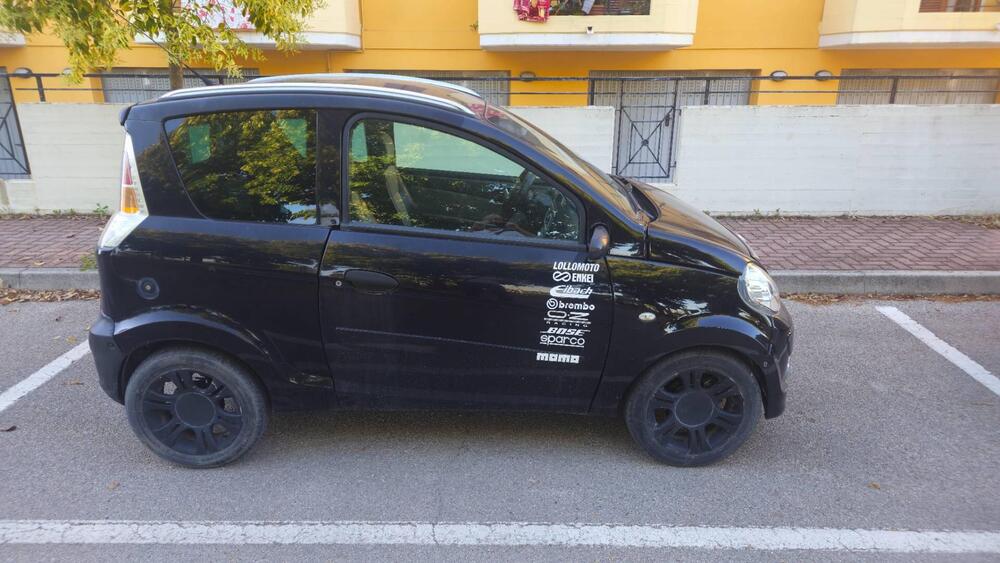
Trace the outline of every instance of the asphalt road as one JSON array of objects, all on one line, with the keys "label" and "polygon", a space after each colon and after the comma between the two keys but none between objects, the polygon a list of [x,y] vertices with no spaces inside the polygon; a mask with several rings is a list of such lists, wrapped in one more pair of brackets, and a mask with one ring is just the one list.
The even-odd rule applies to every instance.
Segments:
[{"label": "asphalt road", "polygon": [[[450,413],[325,413],[278,415],[258,447],[236,465],[200,472],[168,465],[142,447],[127,426],[123,408],[102,395],[89,354],[0,413],[0,439],[0,521],[30,520],[485,522],[525,522],[728,527],[797,527],[838,529],[1000,531],[1000,397],[875,309],[877,305],[893,305],[993,374],[1000,374],[1000,302],[952,303],[916,301],[815,306],[791,303],[798,333],[786,415],[761,424],[742,450],[718,466],[681,470],[655,464],[634,445],[620,420],[544,414]],[[699,560],[954,559],[952,555],[865,553],[840,550],[726,551],[698,548],[659,549],[570,546],[288,545],[1,545],[1,560],[142,558],[147,559],[404,559],[466,560],[669,559]],[[0,394],[85,339],[87,326],[97,313],[96,301],[0,305]],[[996,560],[997,554],[963,555],[967,560]]]}]

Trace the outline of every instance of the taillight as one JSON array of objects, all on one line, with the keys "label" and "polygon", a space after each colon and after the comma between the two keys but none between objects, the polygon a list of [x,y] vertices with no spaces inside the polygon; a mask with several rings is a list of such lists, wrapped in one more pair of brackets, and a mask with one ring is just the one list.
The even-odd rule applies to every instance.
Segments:
[{"label": "taillight", "polygon": [[123,153],[121,179],[121,197],[120,208],[109,220],[102,233],[99,243],[99,249],[114,249],[149,215],[144,198],[135,160],[131,137],[126,133]]}]

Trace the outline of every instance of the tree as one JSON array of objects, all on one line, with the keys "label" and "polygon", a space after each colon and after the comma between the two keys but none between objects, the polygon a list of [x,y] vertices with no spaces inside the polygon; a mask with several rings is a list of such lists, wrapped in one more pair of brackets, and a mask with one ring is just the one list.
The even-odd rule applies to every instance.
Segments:
[{"label": "tree", "polygon": [[290,51],[296,47],[306,18],[322,5],[322,0],[0,0],[0,28],[10,32],[30,33],[49,32],[59,37],[69,51],[70,82],[79,82],[87,71],[115,66],[118,51],[128,49],[137,34],[152,39],[166,50],[170,67],[171,89],[183,86],[182,65],[195,61],[240,77],[239,59],[259,60],[262,56],[259,50],[244,44],[235,30],[225,24],[226,17],[234,14],[243,19],[256,31],[273,40],[279,50]]}]

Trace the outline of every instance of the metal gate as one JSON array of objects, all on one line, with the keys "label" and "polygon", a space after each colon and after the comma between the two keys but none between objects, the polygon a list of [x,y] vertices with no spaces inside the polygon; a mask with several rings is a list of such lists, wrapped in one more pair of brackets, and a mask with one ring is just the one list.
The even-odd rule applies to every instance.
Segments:
[{"label": "metal gate", "polygon": [[30,171],[13,98],[9,79],[4,69],[0,69],[3,74],[0,80],[0,178],[9,179],[30,178]]},{"label": "metal gate", "polygon": [[614,170],[617,174],[649,181],[665,181],[671,179],[675,165],[675,128],[681,107],[695,105],[748,105],[750,96],[752,71],[652,72],[622,71],[595,71],[590,74],[590,105],[615,106],[616,112]]}]

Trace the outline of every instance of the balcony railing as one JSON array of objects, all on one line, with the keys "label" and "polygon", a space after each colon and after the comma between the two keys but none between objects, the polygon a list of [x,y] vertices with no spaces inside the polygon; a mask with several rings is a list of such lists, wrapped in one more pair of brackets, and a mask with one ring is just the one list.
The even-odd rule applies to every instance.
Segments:
[{"label": "balcony railing", "polygon": [[921,0],[920,8],[920,12],[1000,12],[1000,0]]},{"label": "balcony railing", "polygon": [[523,21],[512,7],[510,0],[478,0],[480,46],[487,50],[528,51],[579,50],[624,51],[658,51],[690,46],[693,42],[697,19],[698,0],[551,0],[547,21]]},{"label": "balcony railing", "polygon": [[651,0],[557,0],[552,3],[549,16],[598,16],[602,15],[617,16],[640,15],[650,15]]}]

